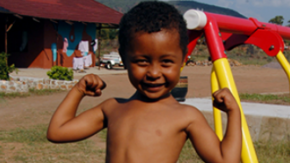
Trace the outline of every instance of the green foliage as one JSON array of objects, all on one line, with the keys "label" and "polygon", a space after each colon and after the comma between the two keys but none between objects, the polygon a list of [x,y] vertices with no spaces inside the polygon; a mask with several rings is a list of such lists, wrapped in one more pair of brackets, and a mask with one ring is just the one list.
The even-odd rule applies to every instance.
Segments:
[{"label": "green foliage", "polygon": [[284,20],[284,17],[280,15],[279,15],[277,16],[276,16],[268,21],[270,22],[268,23],[274,23],[275,24],[282,25]]},{"label": "green foliage", "polygon": [[110,29],[109,32],[109,39],[112,40],[116,38],[118,33],[117,29]]},{"label": "green foliage", "polygon": [[290,27],[290,21],[289,19],[287,23],[289,23],[285,26]]},{"label": "green foliage", "polygon": [[8,54],[4,52],[0,53],[0,80],[9,80],[10,78],[9,73],[13,72],[14,70],[18,71],[17,70],[14,65],[15,64],[13,64],[9,66],[8,67],[7,59],[9,55],[10,54]]},{"label": "green foliage", "polygon": [[50,71],[47,72],[47,76],[48,75],[50,79],[62,80],[66,80],[70,81],[73,80],[73,70],[71,69],[69,70],[68,68],[59,66],[53,66]]},{"label": "green foliage", "polygon": [[[101,40],[108,40],[108,39],[112,40],[117,38],[117,29],[106,29],[106,28],[105,26],[102,30],[101,28]],[[97,36],[98,38],[98,34],[97,32]]]}]

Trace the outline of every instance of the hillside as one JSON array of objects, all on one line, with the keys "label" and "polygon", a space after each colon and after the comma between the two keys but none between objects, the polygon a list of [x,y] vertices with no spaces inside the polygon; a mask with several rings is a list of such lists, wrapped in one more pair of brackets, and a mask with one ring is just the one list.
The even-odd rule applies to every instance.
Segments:
[{"label": "hillside", "polygon": [[[217,6],[207,4],[194,1],[170,1],[166,3],[169,3],[175,6],[182,14],[189,9],[197,9],[209,12],[220,14],[233,16],[237,17],[246,18],[246,17],[235,11],[231,9]],[[127,11],[135,5],[142,1],[143,0],[95,0],[103,4],[120,12],[123,13],[127,12]]]}]

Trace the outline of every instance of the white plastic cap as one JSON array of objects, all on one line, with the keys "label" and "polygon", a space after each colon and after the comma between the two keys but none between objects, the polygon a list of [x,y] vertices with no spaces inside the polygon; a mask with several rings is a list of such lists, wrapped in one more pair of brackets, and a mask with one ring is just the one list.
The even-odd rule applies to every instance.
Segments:
[{"label": "white plastic cap", "polygon": [[197,30],[201,30],[205,26],[207,22],[207,18],[204,12],[192,9],[190,9],[185,12],[183,16],[187,24],[187,29],[193,30],[193,29]]}]

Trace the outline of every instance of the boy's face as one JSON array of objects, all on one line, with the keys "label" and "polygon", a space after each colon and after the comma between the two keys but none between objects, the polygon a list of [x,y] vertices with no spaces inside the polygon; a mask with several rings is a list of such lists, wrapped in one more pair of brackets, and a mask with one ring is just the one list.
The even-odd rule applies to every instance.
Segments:
[{"label": "boy's face", "polygon": [[142,32],[136,33],[131,41],[130,47],[128,51],[127,50],[126,65],[127,65],[129,78],[133,86],[142,94],[151,99],[157,99],[166,95],[172,90],[179,80],[180,73],[180,69],[183,64],[183,56],[181,48],[179,42],[179,33],[175,30],[162,30],[158,32],[148,33]]}]

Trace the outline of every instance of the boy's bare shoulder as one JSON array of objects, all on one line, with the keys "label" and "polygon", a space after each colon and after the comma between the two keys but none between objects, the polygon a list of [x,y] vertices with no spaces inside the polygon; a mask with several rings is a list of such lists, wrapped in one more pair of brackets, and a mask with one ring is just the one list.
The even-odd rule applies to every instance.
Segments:
[{"label": "boy's bare shoulder", "polygon": [[101,103],[98,105],[107,105],[120,103],[124,103],[128,101],[128,99],[122,98],[115,98],[111,97],[113,98],[109,98],[105,100]]},{"label": "boy's bare shoulder", "polygon": [[202,114],[199,109],[191,105],[183,104],[179,104],[181,109],[186,113],[192,116],[194,113],[194,115],[198,114]]},{"label": "boy's bare shoulder", "polygon": [[110,98],[108,99],[107,99],[97,106],[95,107],[101,107],[103,111],[104,110],[111,110],[117,107],[119,107],[117,106],[123,103],[128,102],[128,99],[122,98]]},{"label": "boy's bare shoulder", "polygon": [[188,123],[200,122],[199,121],[200,119],[204,119],[204,116],[200,110],[195,107],[191,105],[183,104],[177,104],[179,105],[178,110],[182,111],[181,112],[181,113]]}]

